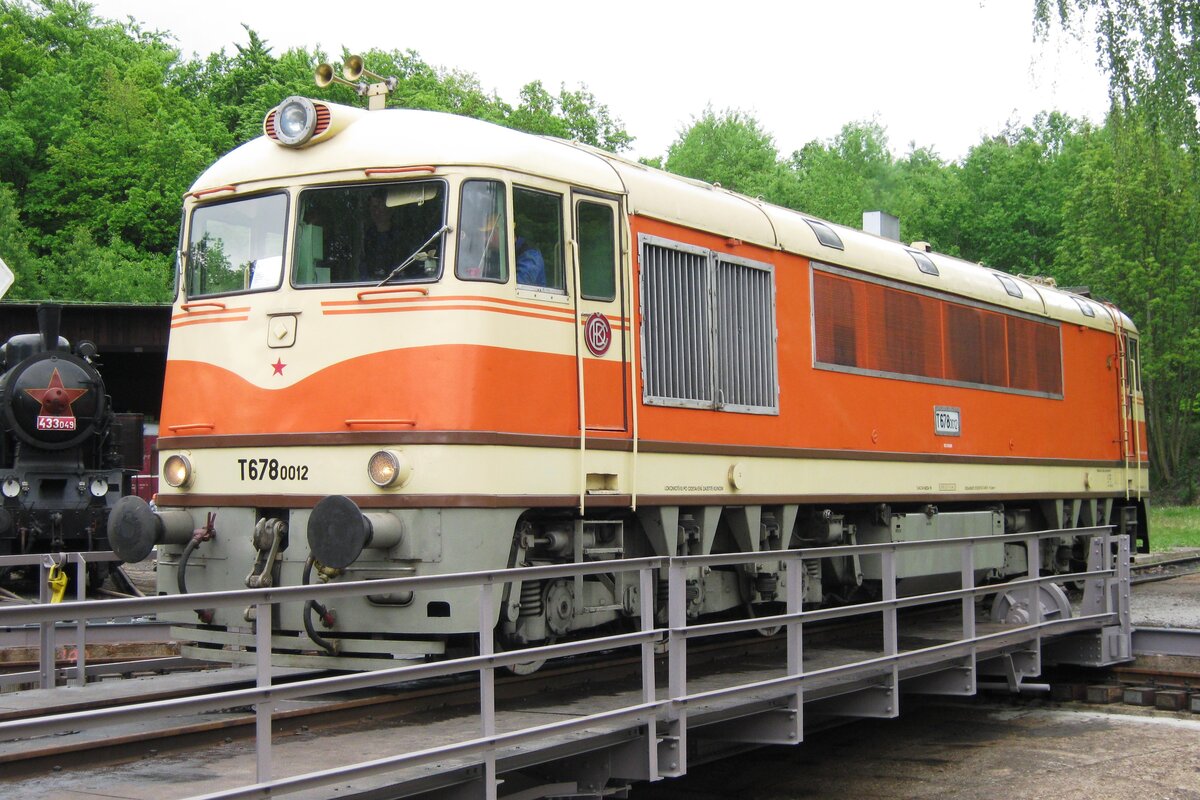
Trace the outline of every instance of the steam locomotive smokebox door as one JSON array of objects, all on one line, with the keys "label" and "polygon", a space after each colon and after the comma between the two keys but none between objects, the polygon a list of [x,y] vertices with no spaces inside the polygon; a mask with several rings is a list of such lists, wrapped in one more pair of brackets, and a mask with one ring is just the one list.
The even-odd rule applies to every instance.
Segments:
[{"label": "steam locomotive smokebox door", "polygon": [[106,400],[99,375],[93,367],[81,359],[62,352],[44,352],[33,355],[19,364],[6,376],[0,391],[0,398],[6,423],[23,442],[42,449],[57,450],[76,446],[91,437],[106,411]]}]

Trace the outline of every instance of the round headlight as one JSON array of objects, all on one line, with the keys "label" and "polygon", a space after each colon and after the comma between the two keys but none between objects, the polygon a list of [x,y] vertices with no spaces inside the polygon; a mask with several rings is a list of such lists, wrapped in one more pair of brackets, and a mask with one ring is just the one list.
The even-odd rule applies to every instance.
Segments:
[{"label": "round headlight", "polygon": [[312,102],[306,98],[294,96],[287,99],[277,107],[275,122],[276,134],[279,141],[285,145],[298,146],[308,141],[315,131],[317,119],[316,111]]},{"label": "round headlight", "polygon": [[17,497],[20,493],[22,489],[21,481],[15,477],[11,476],[5,479],[0,489],[5,497],[12,498]]},{"label": "round headlight", "polygon": [[88,486],[89,491],[92,496],[96,498],[102,498],[109,492],[109,484],[105,478],[97,476],[90,479]]},{"label": "round headlight", "polygon": [[388,450],[381,450],[372,455],[368,463],[368,475],[372,482],[382,488],[404,484],[411,474],[411,467],[401,454]]},{"label": "round headlight", "polygon": [[165,460],[163,467],[162,476],[168,485],[176,488],[187,487],[192,481],[192,465],[187,457],[180,455],[172,455]]}]

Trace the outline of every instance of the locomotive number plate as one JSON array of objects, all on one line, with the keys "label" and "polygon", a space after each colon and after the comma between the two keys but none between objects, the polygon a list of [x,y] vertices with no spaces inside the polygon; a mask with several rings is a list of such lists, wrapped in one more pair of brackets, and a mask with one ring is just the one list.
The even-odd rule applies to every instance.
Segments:
[{"label": "locomotive number plate", "polygon": [[956,407],[949,407],[935,406],[934,411],[935,434],[941,436],[961,436],[961,416],[960,409]]},{"label": "locomotive number plate", "polygon": [[77,427],[76,417],[72,416],[48,416],[42,415],[37,417],[36,425],[38,430],[43,431],[75,431]]},{"label": "locomotive number plate", "polygon": [[245,481],[275,480],[294,481],[307,481],[309,477],[309,469],[308,465],[287,464],[281,463],[277,459],[257,458],[244,459],[238,459],[240,480]]}]

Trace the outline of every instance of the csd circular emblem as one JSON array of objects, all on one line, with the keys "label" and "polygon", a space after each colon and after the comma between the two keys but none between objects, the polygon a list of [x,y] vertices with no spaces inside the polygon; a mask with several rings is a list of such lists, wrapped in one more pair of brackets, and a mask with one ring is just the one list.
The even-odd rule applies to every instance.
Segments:
[{"label": "csd circular emblem", "polygon": [[590,315],[587,319],[585,325],[585,341],[588,349],[595,357],[603,356],[609,349],[612,339],[612,334],[610,324],[604,315],[598,312]]}]

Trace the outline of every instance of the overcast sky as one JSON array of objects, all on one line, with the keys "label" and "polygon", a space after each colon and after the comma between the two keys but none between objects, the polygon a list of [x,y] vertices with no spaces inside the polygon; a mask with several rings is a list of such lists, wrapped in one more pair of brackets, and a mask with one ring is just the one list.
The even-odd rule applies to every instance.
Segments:
[{"label": "overcast sky", "polygon": [[1057,34],[1049,43],[1034,42],[1031,0],[779,0],[601,3],[544,0],[407,2],[276,0],[91,0],[99,16],[120,20],[132,17],[147,29],[171,32],[185,55],[234,50],[247,41],[242,22],[258,32],[278,55],[290,47],[322,48],[337,58],[343,49],[414,49],[429,63],[476,73],[482,85],[515,105],[521,85],[537,78],[551,91],[585,84],[635,138],[634,155],[659,156],[705,108],[739,109],[756,117],[784,156],[814,139],[829,140],[848,122],[876,120],[886,128],[893,152],[902,156],[912,143],[933,147],[944,159],[958,159],[984,136],[1000,132],[1008,121],[1027,123],[1041,110],[1055,109],[1100,122],[1107,107],[1107,81],[1097,66],[1092,44]]}]

